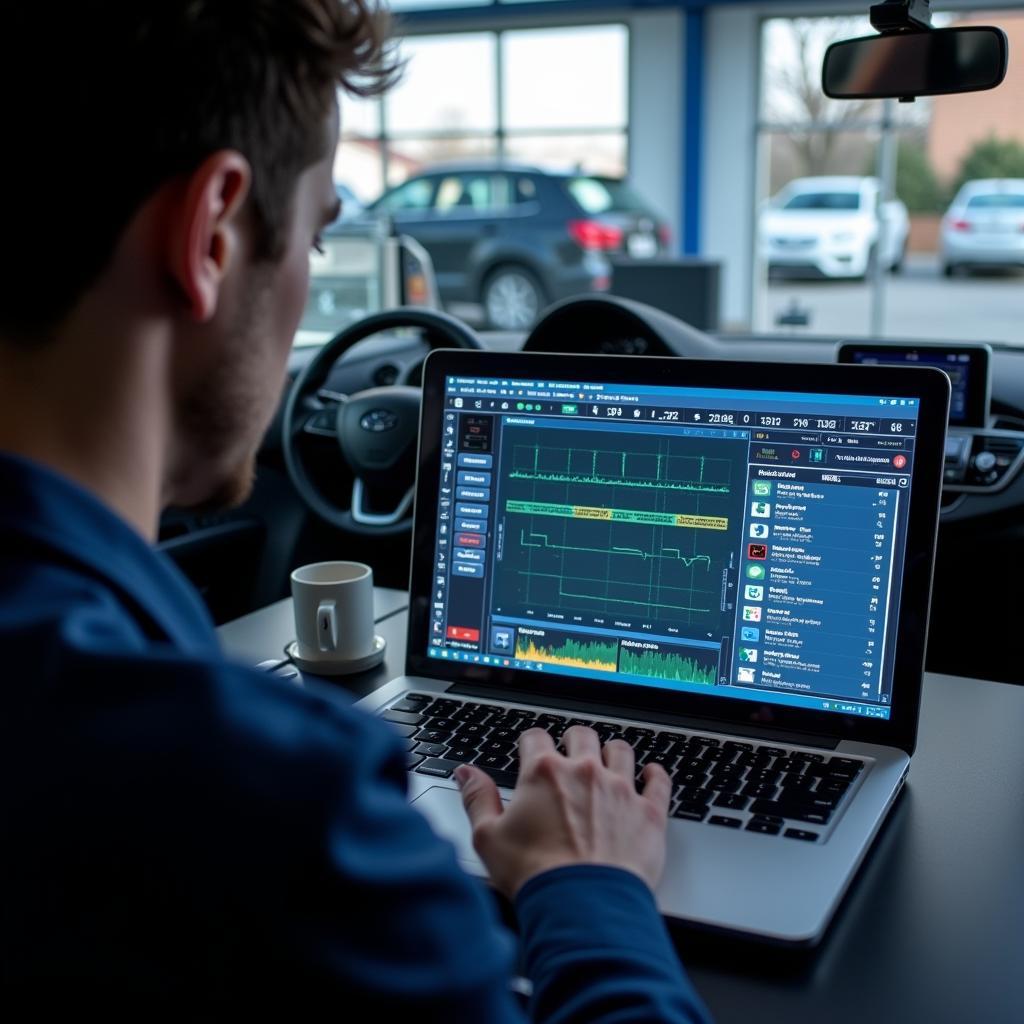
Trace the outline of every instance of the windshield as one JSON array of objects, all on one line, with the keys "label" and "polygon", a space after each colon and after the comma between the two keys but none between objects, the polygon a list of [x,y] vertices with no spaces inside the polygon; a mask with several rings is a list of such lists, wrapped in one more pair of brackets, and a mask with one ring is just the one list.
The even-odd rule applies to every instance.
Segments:
[{"label": "windshield", "polygon": [[579,177],[569,180],[568,191],[586,213],[594,215],[610,212],[646,212],[646,206],[624,181],[587,177]]},{"label": "windshield", "polygon": [[[1017,98],[1024,93],[1024,61],[1011,59],[1006,81],[995,90],[914,101],[832,101],[821,93],[822,58],[831,42],[873,34],[867,16],[802,17],[753,16],[739,25],[723,4],[708,6],[706,38],[686,38],[685,16],[673,8],[645,11],[582,5],[575,25],[545,25],[547,12],[519,0],[392,0],[412,34],[398,40],[407,67],[399,84],[381,98],[340,97],[340,140],[334,172],[363,205],[418,240],[434,263],[439,305],[478,329],[525,333],[558,298],[598,291],[630,295],[624,261],[669,258],[712,264],[714,272],[664,298],[663,308],[677,311],[682,291],[710,313],[695,326],[723,333],[1024,343],[1024,208],[1024,129]],[[996,24],[1009,35],[1011,53],[1024,53],[1024,12],[934,13],[935,27]],[[513,221],[534,269],[495,281],[493,253]],[[324,310],[365,306],[336,292],[321,296]],[[564,252],[587,251],[586,264],[564,271]],[[458,30],[445,27],[457,7]],[[692,63],[692,47],[701,47],[702,62]]]},{"label": "windshield", "polygon": [[856,192],[818,192],[814,193],[798,193],[784,202],[782,208],[787,210],[846,211],[854,211],[860,209],[860,194]]},{"label": "windshield", "polygon": [[997,193],[995,194],[981,194],[972,196],[966,203],[969,210],[992,209],[996,210],[1003,209],[1024,209],[1024,193]]}]

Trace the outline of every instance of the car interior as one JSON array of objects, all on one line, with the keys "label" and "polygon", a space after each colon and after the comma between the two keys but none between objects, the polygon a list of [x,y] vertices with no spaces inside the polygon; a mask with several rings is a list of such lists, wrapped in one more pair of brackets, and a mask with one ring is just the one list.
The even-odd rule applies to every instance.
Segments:
[{"label": "car interior", "polygon": [[[678,358],[677,382],[685,385],[689,358],[819,365],[836,361],[935,364],[953,374],[954,403],[950,420],[927,659],[928,671],[1019,683],[1023,681],[1009,637],[1016,626],[1015,567],[1024,561],[1024,347],[987,340],[982,328],[955,341],[880,335],[863,340],[849,335],[701,330],[653,305],[610,294],[583,294],[551,305],[528,332],[478,332],[440,307],[430,256],[416,241],[377,224],[369,228],[347,224],[332,230],[346,248],[313,284],[308,315],[292,355],[279,410],[261,448],[255,491],[241,508],[213,515],[171,510],[164,515],[159,544],[199,588],[216,622],[223,623],[287,596],[289,572],[299,564],[335,558],[358,558],[372,565],[376,584],[405,590],[408,584],[421,369],[426,354],[436,347]],[[976,55],[961,59],[961,78],[946,68],[941,82],[906,82],[906,69],[889,72],[894,81],[857,77],[868,47],[892,41],[884,35],[834,44],[826,56],[824,82],[829,96],[850,98],[990,88],[1006,71],[1006,55],[995,40],[987,69]],[[373,300],[346,294],[346,264],[359,263],[362,287],[378,295],[378,310],[366,314]],[[954,37],[935,30],[929,34],[946,59],[957,62]],[[916,5],[895,3],[872,9],[881,26],[894,6],[913,23]],[[377,246],[374,260],[353,256],[360,244]],[[676,307],[676,297],[663,287],[666,308]]]},{"label": "car interior", "polygon": [[[405,589],[409,569],[419,372],[427,352],[440,347],[678,357],[678,383],[685,383],[687,358],[806,363],[836,363],[845,338],[705,334],[653,307],[611,296],[587,296],[568,300],[549,310],[527,335],[484,339],[448,314],[424,309],[398,309],[357,322],[320,348],[295,348],[282,404],[262,447],[255,492],[242,508],[216,515],[198,516],[172,510],[165,515],[160,544],[199,588],[217,622],[224,622],[286,596],[288,575],[294,566],[331,558],[359,558],[371,564],[378,585]],[[927,666],[932,671],[1019,683],[1018,663],[1004,637],[1012,634],[1015,622],[1013,567],[1024,558],[1024,352],[998,345],[991,346],[991,396],[983,396],[984,419],[951,435],[942,505]],[[361,417],[382,410],[400,419],[399,434],[389,432],[383,453],[361,443],[373,434],[358,427]],[[927,350],[927,343],[878,338],[898,352]],[[984,339],[964,338],[965,352]]]}]

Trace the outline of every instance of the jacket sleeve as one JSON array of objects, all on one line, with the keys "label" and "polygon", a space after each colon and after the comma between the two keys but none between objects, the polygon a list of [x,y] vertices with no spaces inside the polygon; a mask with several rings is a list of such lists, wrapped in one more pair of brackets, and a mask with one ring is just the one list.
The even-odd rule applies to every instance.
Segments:
[{"label": "jacket sleeve", "polygon": [[538,1024],[640,1024],[710,1024],[711,1019],[684,972],[647,886],[634,874],[614,867],[587,865],[556,869],[530,880],[517,895],[516,908],[522,934],[524,971],[533,983],[531,1017]]}]

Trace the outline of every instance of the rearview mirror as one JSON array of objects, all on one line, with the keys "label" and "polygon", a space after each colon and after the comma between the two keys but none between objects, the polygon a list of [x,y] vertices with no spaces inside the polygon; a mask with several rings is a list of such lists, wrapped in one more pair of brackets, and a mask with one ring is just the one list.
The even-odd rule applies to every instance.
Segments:
[{"label": "rearview mirror", "polygon": [[962,27],[934,30],[900,32],[846,40],[832,44],[825,53],[822,82],[825,95],[837,99],[864,99],[897,98],[908,101],[915,97],[989,90],[1003,82],[1007,70],[1008,46],[1005,33],[996,27]]}]

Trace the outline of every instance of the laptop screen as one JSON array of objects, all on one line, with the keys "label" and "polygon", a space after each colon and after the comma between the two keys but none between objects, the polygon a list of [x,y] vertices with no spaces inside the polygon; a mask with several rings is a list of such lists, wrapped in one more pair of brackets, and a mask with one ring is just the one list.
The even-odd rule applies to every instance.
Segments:
[{"label": "laptop screen", "polygon": [[887,719],[891,712],[894,657],[919,400],[901,397],[447,376],[444,387],[440,468],[427,657],[614,683]]}]

